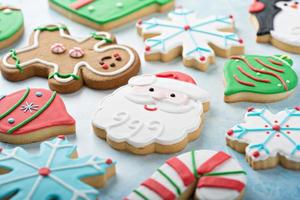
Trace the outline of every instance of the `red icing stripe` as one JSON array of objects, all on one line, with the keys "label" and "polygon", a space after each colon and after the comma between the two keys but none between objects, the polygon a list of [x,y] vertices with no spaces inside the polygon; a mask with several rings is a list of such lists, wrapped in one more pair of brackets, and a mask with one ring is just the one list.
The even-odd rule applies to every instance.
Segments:
[{"label": "red icing stripe", "polygon": [[270,63],[271,61],[271,63],[276,65],[280,66],[284,65],[280,62],[278,62],[270,58],[268,59]]},{"label": "red icing stripe", "polygon": [[263,66],[275,71],[282,73],[284,72],[284,70],[275,68],[274,67],[267,64],[260,60],[261,59],[255,58],[255,61],[262,65],[263,65]]},{"label": "red icing stripe", "polygon": [[182,179],[185,186],[189,186],[190,185],[196,180],[193,174],[185,164],[180,160],[176,157],[173,157],[166,162],[169,166],[173,168],[181,178]]},{"label": "red icing stripe", "polygon": [[203,175],[210,172],[215,168],[230,158],[231,158],[231,156],[221,151],[217,153],[201,165],[197,170],[197,171],[199,175]]},{"label": "red icing stripe", "polygon": [[175,194],[163,185],[155,180],[151,178],[150,178],[141,184],[142,185],[146,187],[154,192],[159,195],[162,199],[167,200],[175,200],[176,198]]},{"label": "red icing stripe", "polygon": [[242,67],[238,66],[239,71],[245,75],[246,76],[256,81],[261,82],[269,83],[270,81],[271,80],[265,79],[263,79],[257,78],[250,74],[245,71]]},{"label": "red icing stripe", "polygon": [[253,83],[244,81],[240,79],[239,79],[237,75],[235,75],[233,76],[235,80],[239,83],[247,86],[251,86],[253,87],[256,85]]},{"label": "red icing stripe", "polygon": [[82,7],[87,5],[94,1],[95,0],[77,0],[77,1],[71,4],[70,5],[71,8],[76,9],[76,10],[81,8]]},{"label": "red icing stripe", "polygon": [[228,189],[235,190],[239,192],[240,192],[244,189],[245,185],[245,184],[237,180],[225,178],[219,177],[211,177],[207,176],[209,177],[202,177],[198,183],[197,187],[200,188],[205,187],[222,188]]}]

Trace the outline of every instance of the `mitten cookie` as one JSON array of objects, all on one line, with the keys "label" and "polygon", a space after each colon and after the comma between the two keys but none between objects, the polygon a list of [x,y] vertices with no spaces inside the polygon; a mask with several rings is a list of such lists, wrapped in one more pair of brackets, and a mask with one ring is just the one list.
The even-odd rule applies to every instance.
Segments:
[{"label": "mitten cookie", "polygon": [[123,25],[129,22],[152,13],[159,12],[164,12],[173,8],[174,6],[174,0],[121,0],[111,0],[107,1],[99,0],[49,0],[50,7],[62,14],[75,21],[91,27],[98,30],[109,30]]},{"label": "mitten cookie", "polygon": [[268,42],[281,49],[287,51],[300,54],[300,8],[299,1],[295,0],[254,0],[252,5],[250,7],[249,11],[252,15],[252,20],[254,24],[257,29],[257,42],[265,43]]},{"label": "mitten cookie", "polygon": [[202,71],[206,71],[209,64],[214,63],[215,59],[215,54],[222,57],[228,57],[232,55],[243,54],[244,50],[243,40],[241,40],[234,32],[234,21],[232,16],[210,16],[200,20],[194,12],[183,8],[179,8],[168,14],[170,20],[163,20],[155,18],[143,21],[141,19],[137,24],[138,33],[145,39],[145,59],[149,61],[161,60],[167,62],[181,55],[183,58],[183,64],[188,67],[193,67]]},{"label": "mitten cookie", "polygon": [[189,142],[198,138],[203,124],[203,114],[208,110],[209,104],[209,100],[207,92],[198,87],[192,77],[186,74],[179,72],[166,72],[153,75],[143,75],[134,77],[130,79],[128,85],[124,86],[102,100],[99,109],[94,117],[93,122],[94,131],[99,137],[105,139],[114,148],[120,150],[125,150],[137,154],[147,154],[155,152],[162,153],[172,153],[182,150]]},{"label": "mitten cookie", "polygon": [[6,149],[0,148],[0,199],[72,199],[76,200],[83,199],[97,200],[99,194],[96,188],[103,187],[108,179],[115,174],[115,163],[110,159],[104,159],[94,156],[86,156],[78,159],[76,146],[68,142],[63,136],[60,136],[53,140],[41,143],[41,150],[39,154],[31,155],[23,149],[19,147],[12,149]]},{"label": "mitten cookie", "polygon": [[167,200],[190,199],[194,196],[195,199],[216,200],[231,200],[242,199],[246,184],[246,173],[240,166],[238,162],[229,155],[223,152],[217,152],[210,150],[198,150],[182,154],[171,158],[163,165],[148,179],[142,183],[140,187],[133,191],[125,200]]},{"label": "mitten cookie", "polygon": [[276,114],[273,114],[265,108],[261,109],[250,107],[245,116],[245,122],[234,126],[232,129],[228,130],[226,137],[227,145],[240,152],[246,154],[246,158],[253,169],[263,169],[272,168],[279,164],[286,168],[300,170],[300,107],[289,108]]},{"label": "mitten cookie", "polygon": [[127,83],[128,79],[138,73],[140,66],[140,61],[136,52],[132,49],[126,46],[115,44],[115,38],[110,34],[106,32],[102,32],[92,33],[89,37],[82,39],[77,39],[71,36],[65,26],[61,25],[48,25],[48,26],[36,28],[33,33],[30,39],[30,46],[24,48],[19,50],[12,50],[4,56],[0,66],[3,76],[9,80],[14,81],[20,81],[28,78],[34,76],[48,77],[49,81],[49,85],[51,89],[62,93],[69,93],[78,90],[84,85],[96,89],[108,89],[118,87]]},{"label": "mitten cookie", "polygon": [[281,55],[269,56],[246,55],[242,56],[234,56],[226,62],[224,69],[224,75],[226,84],[224,102],[237,102],[241,101],[260,102],[272,102],[281,100],[286,98],[294,92],[298,82],[298,77],[296,73],[292,68],[293,62],[288,56]]},{"label": "mitten cookie", "polygon": [[8,6],[1,6],[0,4],[0,49],[4,48],[10,45],[20,38],[22,35],[24,30],[23,27],[23,15],[20,9],[14,7]]},{"label": "mitten cookie", "polygon": [[25,144],[45,140],[51,137],[63,134],[64,135],[75,133],[75,120],[69,115],[61,98],[54,92],[43,89],[28,89],[18,91],[6,96],[0,96],[0,141],[15,144]]}]

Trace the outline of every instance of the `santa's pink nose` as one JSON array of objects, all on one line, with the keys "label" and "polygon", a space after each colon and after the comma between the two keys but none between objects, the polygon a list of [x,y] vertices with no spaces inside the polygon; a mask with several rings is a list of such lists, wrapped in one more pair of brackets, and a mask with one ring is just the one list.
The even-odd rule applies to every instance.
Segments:
[{"label": "santa's pink nose", "polygon": [[295,3],[291,5],[292,8],[297,9],[298,8],[298,4],[296,3]]}]

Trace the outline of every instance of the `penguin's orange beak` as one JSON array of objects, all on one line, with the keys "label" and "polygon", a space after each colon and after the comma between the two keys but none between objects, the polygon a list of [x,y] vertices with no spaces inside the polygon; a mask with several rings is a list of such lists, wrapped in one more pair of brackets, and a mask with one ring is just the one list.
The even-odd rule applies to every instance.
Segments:
[{"label": "penguin's orange beak", "polygon": [[293,7],[291,8],[298,9],[298,4],[295,3],[290,6]]}]

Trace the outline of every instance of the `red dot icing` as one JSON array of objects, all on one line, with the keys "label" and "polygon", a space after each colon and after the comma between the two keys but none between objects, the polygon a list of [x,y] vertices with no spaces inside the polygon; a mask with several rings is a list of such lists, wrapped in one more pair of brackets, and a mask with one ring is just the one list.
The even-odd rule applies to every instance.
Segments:
[{"label": "red dot icing", "polygon": [[190,26],[189,25],[185,25],[187,26],[184,26],[184,30],[187,30],[185,31],[190,30]]},{"label": "red dot icing", "polygon": [[280,131],[281,127],[278,125],[274,125],[273,124],[272,129],[276,131]]},{"label": "red dot icing", "polygon": [[112,164],[112,158],[111,160],[110,158],[106,160],[106,164]]},{"label": "red dot icing", "polygon": [[253,154],[254,157],[257,158],[261,155],[260,154],[258,151],[255,151]]},{"label": "red dot icing", "polygon": [[151,47],[150,46],[146,46],[145,49],[146,51],[150,51],[151,49]]},{"label": "red dot icing", "polygon": [[227,135],[232,136],[234,132],[231,128],[230,130],[227,131]]},{"label": "red dot icing", "polygon": [[294,109],[298,111],[300,111],[300,106],[296,106]]},{"label": "red dot icing", "polygon": [[64,135],[60,135],[56,137],[63,140],[65,139],[65,136]]},{"label": "red dot icing", "polygon": [[205,61],[207,59],[203,56],[202,56],[198,59],[201,61]]},{"label": "red dot icing", "polygon": [[253,107],[248,107],[247,110],[249,112],[253,111],[255,108]]},{"label": "red dot icing", "polygon": [[39,173],[40,175],[45,177],[46,176],[50,175],[51,171],[49,168],[45,167],[39,169]]}]

